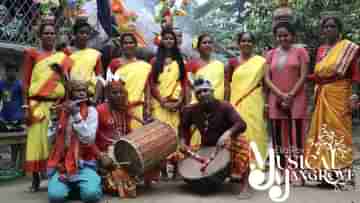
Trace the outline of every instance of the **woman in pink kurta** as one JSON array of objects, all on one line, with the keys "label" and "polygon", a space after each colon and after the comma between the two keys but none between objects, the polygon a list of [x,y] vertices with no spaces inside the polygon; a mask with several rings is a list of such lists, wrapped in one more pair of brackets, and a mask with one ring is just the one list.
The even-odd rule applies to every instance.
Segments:
[{"label": "woman in pink kurta", "polygon": [[268,97],[269,111],[269,118],[271,122],[273,143],[275,150],[283,157],[282,162],[283,166],[287,167],[287,158],[292,157],[293,160],[303,153],[303,147],[306,121],[307,117],[307,101],[305,91],[305,80],[307,72],[307,65],[309,61],[309,57],[307,51],[303,48],[295,47],[293,43],[295,36],[295,32],[289,23],[279,23],[274,29],[274,34],[278,42],[279,46],[269,51],[266,58],[266,68],[265,81],[270,90]]}]

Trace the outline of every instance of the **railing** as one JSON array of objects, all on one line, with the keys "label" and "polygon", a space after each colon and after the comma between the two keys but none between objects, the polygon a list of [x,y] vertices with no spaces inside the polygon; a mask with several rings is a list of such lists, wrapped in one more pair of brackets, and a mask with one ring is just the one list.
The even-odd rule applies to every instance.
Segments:
[{"label": "railing", "polygon": [[[41,5],[34,0],[0,0],[0,42],[13,44],[18,45],[36,46],[38,42],[37,31],[42,18],[43,12]],[[56,16],[56,25],[58,28],[64,28],[66,20],[61,11],[60,12],[60,7],[49,8],[49,10],[52,14]],[[63,34],[65,29],[61,29],[57,34]]]},{"label": "railing", "polygon": [[[357,109],[352,111],[352,117],[353,119],[352,118],[353,125],[360,126],[360,110],[358,107]],[[353,93],[357,93],[355,94],[360,95],[360,91],[357,89],[353,90]]]}]

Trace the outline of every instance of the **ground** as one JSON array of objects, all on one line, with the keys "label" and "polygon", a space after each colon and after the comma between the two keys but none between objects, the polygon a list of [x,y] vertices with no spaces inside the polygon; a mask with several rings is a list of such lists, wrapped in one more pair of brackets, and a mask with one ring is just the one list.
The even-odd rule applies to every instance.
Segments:
[{"label": "ground", "polygon": [[[126,200],[126,202],[133,203],[185,203],[216,203],[225,202],[229,203],[242,202],[250,202],[254,203],[271,202],[271,201],[268,195],[268,190],[264,191],[256,191],[250,200],[238,200],[230,191],[230,186],[226,185],[218,192],[208,195],[201,195],[191,192],[181,180],[170,182],[161,182],[152,188],[147,190],[143,187],[138,188],[138,198]],[[356,178],[357,185],[349,191],[336,191],[332,189],[322,189],[318,187],[309,185],[304,187],[291,187],[289,199],[284,202],[293,203],[317,203],[321,202],[328,203],[360,203],[360,174],[359,172]],[[48,203],[47,194],[46,181],[42,183],[41,191],[37,193],[28,193],[26,191],[30,184],[30,178],[24,177],[16,180],[4,182],[0,182],[0,197],[3,199],[0,202],[23,203]],[[122,201],[115,197],[105,196],[101,203],[113,203]],[[71,201],[77,203],[81,201]]]},{"label": "ground", "polygon": [[[146,191],[140,188],[139,195],[136,199],[132,199],[126,200],[126,202],[133,203],[143,203],[141,202],[152,203],[200,203],[204,202],[209,203],[228,202],[226,203],[245,202],[259,203],[266,202],[271,202],[268,196],[267,192],[256,192],[251,200],[239,200],[234,197],[226,186],[223,190],[210,195],[202,196],[188,191],[181,181],[175,182],[163,182],[149,190]],[[360,203],[360,190],[356,191],[338,192],[327,189],[321,189],[314,187],[293,187],[291,190],[289,199],[285,202],[294,203],[317,203],[321,202],[332,203]],[[42,188],[42,191],[38,193],[32,194],[25,192],[26,189],[29,185],[30,179],[24,178],[15,181],[0,185],[0,194],[2,201],[0,202],[23,203],[23,202],[30,203],[47,203],[47,197],[46,188]],[[105,197],[102,203],[113,203],[121,201],[118,198],[106,196]],[[76,203],[80,201],[73,201]]]},{"label": "ground", "polygon": [[[229,185],[225,185],[222,190],[219,191],[210,195],[200,195],[189,191],[184,183],[180,179],[179,181],[169,182],[161,182],[150,189],[146,190],[142,187],[138,188],[138,198],[126,200],[126,202],[133,203],[189,203],[216,203],[225,202],[229,203],[242,202],[249,202],[256,203],[271,202],[271,201],[268,195],[268,190],[264,191],[255,191],[254,196],[249,200],[238,200],[230,191]],[[330,189],[322,189],[316,186],[294,187],[290,187],[290,196],[286,202],[291,203],[360,203],[360,134],[360,124],[358,128],[355,126],[353,131],[354,151],[355,149],[354,157],[357,169],[357,174],[356,179],[357,185],[352,189],[348,191],[341,191],[341,192]],[[46,180],[42,185],[41,191],[37,193],[31,193],[25,192],[29,186],[31,180],[27,177],[23,177],[15,180],[3,182],[0,181],[0,192],[1,202],[22,203],[47,203]],[[113,203],[123,201],[115,197],[105,196],[101,203]],[[4,168],[4,162],[0,162],[0,168],[2,164]],[[73,201],[74,203],[78,203],[80,201]]]}]

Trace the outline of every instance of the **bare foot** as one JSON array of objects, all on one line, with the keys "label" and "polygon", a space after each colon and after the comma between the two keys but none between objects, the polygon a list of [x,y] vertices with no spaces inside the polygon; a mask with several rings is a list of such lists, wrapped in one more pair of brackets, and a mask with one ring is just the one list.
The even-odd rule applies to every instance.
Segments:
[{"label": "bare foot", "polygon": [[237,196],[235,197],[240,200],[249,199],[252,197],[253,193],[253,192],[248,184],[249,183],[232,183],[232,193]]},{"label": "bare foot", "polygon": [[32,184],[29,188],[29,190],[28,191],[32,193],[37,192],[39,191],[40,187],[40,174],[38,173],[33,173]]},{"label": "bare foot", "polygon": [[250,191],[244,191],[237,195],[236,198],[240,200],[246,200],[251,199],[252,195],[253,197],[253,192],[249,190]]}]

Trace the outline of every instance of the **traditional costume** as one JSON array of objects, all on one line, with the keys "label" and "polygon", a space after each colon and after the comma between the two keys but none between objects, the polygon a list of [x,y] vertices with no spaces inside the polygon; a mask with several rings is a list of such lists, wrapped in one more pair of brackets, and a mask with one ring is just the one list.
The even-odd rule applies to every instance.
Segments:
[{"label": "traditional costume", "polygon": [[[229,76],[231,92],[230,101],[237,111],[243,118],[247,125],[246,131],[244,132],[242,136],[246,137],[248,142],[255,142],[262,156],[262,160],[266,160],[267,156],[267,148],[268,138],[264,114],[265,99],[263,92],[263,80],[265,72],[264,69],[265,60],[263,57],[256,55],[241,64],[237,58],[233,58],[229,60],[229,65],[231,72]],[[254,157],[250,158],[254,161]]]},{"label": "traditional costume", "polygon": [[[177,102],[185,97],[186,93],[186,79],[180,81],[179,78],[180,72],[179,68],[179,64],[174,60],[164,65],[163,70],[158,77],[158,81],[156,81],[151,77],[150,83],[151,85],[151,90],[153,97],[153,101],[152,116],[157,119],[168,124],[176,130],[178,129],[179,124],[180,120],[179,115],[179,110],[174,111],[170,111],[164,108],[156,98],[162,98],[169,102]],[[153,58],[153,65],[155,62]]]},{"label": "traditional costume", "polygon": [[[151,65],[142,60],[138,60],[125,64],[123,60],[119,58],[112,60],[107,72],[107,78],[115,77],[120,78],[124,81],[125,85],[125,89],[128,94],[128,106],[133,115],[142,120],[147,120],[150,112],[145,112],[150,110],[150,95],[145,95],[150,93],[150,91],[147,91],[149,78],[151,70]],[[130,124],[132,129],[135,129],[143,125],[136,120],[132,120]]]},{"label": "traditional costume", "polygon": [[[88,106],[86,102],[80,102],[79,107],[79,112],[75,114],[68,112],[68,109],[63,109],[60,111],[59,122],[54,135],[55,144],[48,160],[48,174],[49,178],[48,189],[48,195],[50,202],[64,202],[68,197],[80,196],[80,199],[84,202],[96,202],[100,200],[102,196],[101,183],[101,179],[97,172],[96,166],[97,153],[95,143],[96,132],[98,125],[98,114],[95,108],[91,106]],[[85,85],[84,89],[89,88],[83,82],[77,81],[70,81],[70,87]]]},{"label": "traditional costume", "polygon": [[27,138],[25,170],[29,172],[37,172],[46,171],[46,164],[49,152],[48,139],[48,130],[50,115],[50,107],[62,100],[65,95],[65,89],[60,76],[50,66],[53,64],[61,64],[62,69],[63,72],[67,72],[71,65],[71,61],[64,53],[60,52],[53,53],[51,52],[42,52],[33,48],[25,50],[24,67],[23,66],[24,74],[24,81],[23,83],[25,92],[27,92],[27,98],[30,114],[28,119],[28,127]]},{"label": "traditional costume", "polygon": [[[248,172],[249,166],[249,146],[244,136],[240,135],[242,133],[246,130],[246,124],[232,106],[232,105],[226,102],[216,100],[210,104],[206,110],[198,103],[189,105],[185,107],[181,115],[180,133],[185,140],[186,145],[187,145],[194,149],[194,146],[191,145],[191,128],[193,124],[199,131],[201,135],[201,146],[215,146],[220,138],[226,130],[232,129],[231,139],[227,140],[226,148],[231,151],[231,172],[230,176],[234,179],[241,179]],[[212,89],[209,80],[208,82],[201,85],[195,86],[195,92],[205,88],[208,89]]]},{"label": "traditional costume", "polygon": [[359,67],[358,63],[360,55],[359,46],[348,40],[341,40],[331,48],[323,46],[318,49],[317,59],[317,63],[315,67],[314,74],[309,78],[316,82],[315,91],[315,109],[313,113],[310,129],[305,144],[305,162],[310,169],[349,169],[352,165],[352,111],[349,102],[352,92],[352,81],[360,82],[360,78]]},{"label": "traditional costume", "polygon": [[[99,152],[108,155],[113,155],[113,146],[118,139],[130,133],[134,129],[131,124],[137,122],[136,126],[140,126],[144,123],[142,119],[137,117],[129,106],[128,97],[128,92],[126,88],[126,84],[122,81],[112,81],[107,86],[108,90],[115,89],[121,89],[121,107],[118,109],[111,109],[110,103],[104,103],[97,106],[97,108],[99,115],[99,126],[96,138],[96,145]],[[115,194],[123,198],[132,197],[136,197],[136,181],[135,177],[130,176],[126,168],[120,165],[117,165],[114,157],[110,157],[113,161],[112,165],[106,168],[100,168],[101,175],[103,179],[103,187],[104,191],[111,194]],[[144,181],[150,181],[158,177],[157,172],[154,176],[151,172],[144,174]]]},{"label": "traditional costume", "polygon": [[73,62],[69,75],[70,75],[70,78],[83,81],[89,83],[89,85],[88,90],[91,95],[95,95],[96,85],[97,81],[96,77],[102,75],[102,71],[101,54],[100,52],[94,49],[90,48],[84,48],[86,49],[82,49],[74,51],[70,50],[66,50],[66,53],[69,55]]},{"label": "traditional costume", "polygon": [[[199,59],[191,59],[187,64],[187,72],[192,75],[191,76],[193,79],[200,78],[200,77],[206,79],[210,81],[214,89],[214,94],[215,98],[221,101],[225,100],[224,99],[225,85],[224,86],[225,73],[224,64],[218,60],[214,60],[207,64],[202,64],[201,60]],[[200,146],[201,140],[200,142],[201,136],[199,132],[198,129],[197,129],[193,127],[192,134],[191,142],[193,146]],[[197,101],[195,96],[193,93],[191,103],[196,103]]]}]

